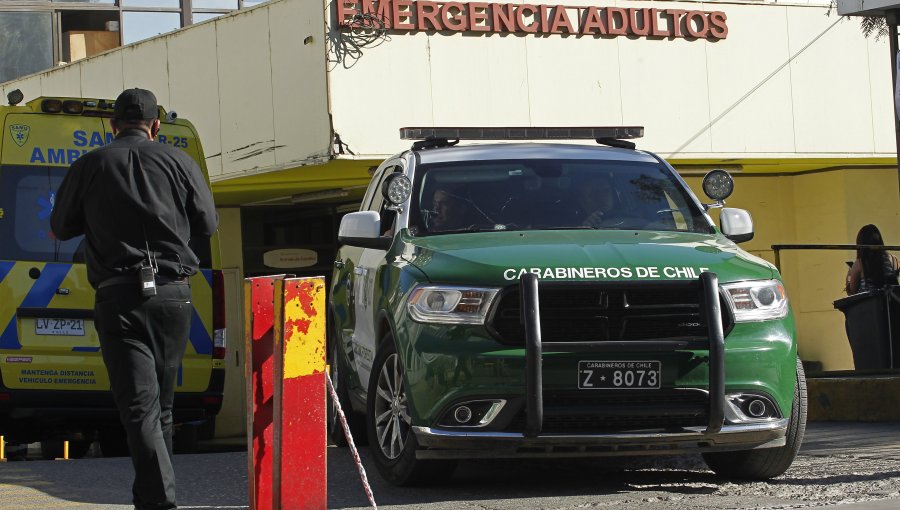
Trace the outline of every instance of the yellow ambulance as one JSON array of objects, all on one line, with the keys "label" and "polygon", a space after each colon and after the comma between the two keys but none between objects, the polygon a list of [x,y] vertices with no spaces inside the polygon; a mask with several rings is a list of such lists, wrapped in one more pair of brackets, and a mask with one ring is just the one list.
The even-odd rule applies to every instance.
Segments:
[{"label": "yellow ambulance", "polygon": [[[63,440],[70,440],[70,456],[83,455],[94,440],[98,440],[104,455],[126,455],[127,448],[110,392],[93,318],[94,292],[87,280],[81,238],[61,242],[52,235],[49,220],[56,191],[71,163],[87,152],[114,139],[109,122],[113,114],[113,100],[61,97],[40,97],[23,104],[21,91],[9,93],[9,106],[0,106],[0,333],[0,432],[8,442],[25,443],[40,441],[44,457],[60,456]],[[213,420],[221,407],[224,379],[225,334],[224,285],[219,263],[218,240],[216,236],[193,247],[201,260],[201,271],[191,279],[194,311],[188,347],[178,372],[175,405],[175,423],[181,425],[175,442],[191,447],[198,434],[211,434]],[[188,152],[207,176],[201,144],[193,124],[160,107],[161,128],[157,140]]]}]

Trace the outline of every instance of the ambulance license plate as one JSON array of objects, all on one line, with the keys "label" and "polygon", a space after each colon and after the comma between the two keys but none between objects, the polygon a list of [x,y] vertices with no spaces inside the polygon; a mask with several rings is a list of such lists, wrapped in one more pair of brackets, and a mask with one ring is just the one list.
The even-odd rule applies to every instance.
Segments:
[{"label": "ambulance license plate", "polygon": [[578,389],[659,389],[661,385],[661,361],[579,361],[578,368]]},{"label": "ambulance license plate", "polygon": [[85,336],[84,325],[84,319],[69,319],[47,318],[35,318],[35,334],[40,335],[69,336]]}]

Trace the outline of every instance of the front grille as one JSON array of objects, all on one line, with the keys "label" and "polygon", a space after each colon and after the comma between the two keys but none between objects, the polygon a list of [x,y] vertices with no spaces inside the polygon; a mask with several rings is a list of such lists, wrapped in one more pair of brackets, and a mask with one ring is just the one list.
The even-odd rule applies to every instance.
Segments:
[{"label": "front grille", "polygon": [[[702,390],[648,390],[637,393],[624,391],[612,393],[579,392],[547,393],[543,394],[544,414],[542,433],[581,433],[627,431],[652,429],[659,430],[674,430],[682,427],[705,426],[708,422],[708,394]],[[507,428],[507,432],[524,432],[526,422],[526,412],[524,407],[515,417]]]},{"label": "front grille", "polygon": [[[573,282],[541,283],[539,289],[541,342],[564,342],[654,340],[681,338],[708,338],[707,324],[702,312],[702,289],[698,281],[662,282],[651,284],[603,284]],[[507,288],[502,292],[489,317],[488,328],[501,343],[508,345],[524,345],[525,327],[521,320],[521,298],[518,286]],[[727,335],[733,323],[729,309],[723,298],[719,296],[722,314],[723,332]]]}]

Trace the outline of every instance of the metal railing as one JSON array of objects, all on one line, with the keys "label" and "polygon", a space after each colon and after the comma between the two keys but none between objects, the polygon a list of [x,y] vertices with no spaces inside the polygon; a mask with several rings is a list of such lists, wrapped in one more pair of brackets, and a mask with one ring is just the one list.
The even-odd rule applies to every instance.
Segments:
[{"label": "metal railing", "polygon": [[771,246],[774,251],[775,264],[780,273],[781,267],[780,250],[836,250],[855,251],[860,248],[868,248],[878,250],[900,250],[900,246],[892,245],[867,245],[845,244],[776,244]]}]

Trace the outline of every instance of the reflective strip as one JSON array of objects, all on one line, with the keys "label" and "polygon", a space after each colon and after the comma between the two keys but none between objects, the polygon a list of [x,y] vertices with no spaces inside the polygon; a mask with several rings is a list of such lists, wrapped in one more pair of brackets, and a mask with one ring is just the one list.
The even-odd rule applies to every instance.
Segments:
[{"label": "reflective strip", "polygon": [[97,346],[82,346],[80,347],[73,347],[72,350],[74,352],[99,352],[101,347]]},{"label": "reflective strip", "polygon": [[201,269],[201,272],[210,287],[211,289],[213,285],[213,270],[211,269]]},{"label": "reflective strip", "polygon": [[0,282],[1,284],[8,274],[12,269],[15,263],[14,262],[0,261]]},{"label": "reflective strip", "polygon": [[[39,277],[34,283],[19,307],[46,308],[52,299],[71,268],[71,264],[48,263],[44,267]],[[14,314],[0,337],[0,349],[20,350],[22,346],[19,342],[16,325],[16,318]]]},{"label": "reflective strip", "polygon": [[212,338],[200,318],[196,308],[193,309],[191,327],[189,337],[191,343],[194,349],[197,354],[210,355],[212,354]]}]

